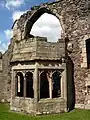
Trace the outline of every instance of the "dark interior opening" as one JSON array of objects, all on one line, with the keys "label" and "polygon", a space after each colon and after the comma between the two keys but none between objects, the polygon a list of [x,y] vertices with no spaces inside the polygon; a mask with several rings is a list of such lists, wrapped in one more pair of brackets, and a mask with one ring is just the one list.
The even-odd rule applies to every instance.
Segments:
[{"label": "dark interior opening", "polygon": [[55,98],[62,96],[61,95],[61,80],[60,82],[61,77],[59,72],[57,70],[53,75],[53,84],[52,97]]},{"label": "dark interior opening", "polygon": [[87,65],[89,69],[90,67],[90,39],[86,40],[86,46],[87,58]]},{"label": "dark interior opening", "polygon": [[48,73],[44,72],[42,74],[41,72],[40,81],[40,98],[49,98],[49,83],[47,78],[47,74]]},{"label": "dark interior opening", "polygon": [[68,111],[70,111],[74,109],[75,105],[76,96],[75,95],[75,89],[74,76],[74,64],[71,58],[69,57],[68,56],[67,67],[66,65],[67,71],[67,107]]},{"label": "dark interior opening", "polygon": [[90,95],[90,85],[88,85],[87,88],[87,94]]},{"label": "dark interior opening", "polygon": [[25,76],[26,78],[26,97],[33,98],[34,96],[33,83],[33,74],[31,72],[27,72]]},{"label": "dark interior opening", "polygon": [[20,71],[18,74],[17,72],[16,79],[17,77],[16,82],[16,91],[17,91],[16,95],[20,97],[23,97],[24,87],[24,80],[23,75]]}]

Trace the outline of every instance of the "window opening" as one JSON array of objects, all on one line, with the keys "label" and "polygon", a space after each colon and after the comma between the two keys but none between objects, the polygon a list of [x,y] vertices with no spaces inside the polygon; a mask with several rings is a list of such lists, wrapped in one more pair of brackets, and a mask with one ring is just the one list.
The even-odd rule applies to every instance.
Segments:
[{"label": "window opening", "polygon": [[47,74],[48,73],[44,72],[42,74],[41,72],[40,79],[40,98],[49,98],[49,83],[47,78]]},{"label": "window opening", "polygon": [[24,86],[24,80],[23,75],[20,71],[18,74],[17,72],[16,79],[16,95],[20,97],[23,97],[24,88],[23,84]]},{"label": "window opening", "polygon": [[33,83],[33,74],[31,72],[27,72],[25,76],[26,78],[26,97],[33,98],[34,96]]},{"label": "window opening", "polygon": [[61,82],[60,81],[61,77],[59,72],[55,72],[54,74],[53,72],[53,89],[52,94],[53,98],[56,98],[61,96]]},{"label": "window opening", "polygon": [[87,65],[89,69],[90,67],[90,39],[86,40],[86,46],[87,58]]},{"label": "window opening", "polygon": [[87,86],[87,94],[90,95],[90,86]]}]

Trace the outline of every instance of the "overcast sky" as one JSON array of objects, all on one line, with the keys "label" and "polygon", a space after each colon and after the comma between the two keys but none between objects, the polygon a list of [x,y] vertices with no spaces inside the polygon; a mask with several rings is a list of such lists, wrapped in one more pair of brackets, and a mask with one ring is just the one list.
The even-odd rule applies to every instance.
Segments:
[{"label": "overcast sky", "polygon": [[[49,1],[51,2],[56,0],[0,0],[0,51],[4,53],[7,48],[8,48],[8,44],[10,43],[10,39],[13,35],[11,28],[13,24],[13,22],[21,16],[24,12],[28,10],[33,6],[38,5],[44,2],[49,2]],[[31,31],[32,34],[36,36],[44,36],[48,38],[48,41],[53,42],[57,41],[58,38],[60,38],[61,28],[59,21],[55,16],[45,13],[46,14],[44,14],[37,20],[33,26],[32,30]]]}]

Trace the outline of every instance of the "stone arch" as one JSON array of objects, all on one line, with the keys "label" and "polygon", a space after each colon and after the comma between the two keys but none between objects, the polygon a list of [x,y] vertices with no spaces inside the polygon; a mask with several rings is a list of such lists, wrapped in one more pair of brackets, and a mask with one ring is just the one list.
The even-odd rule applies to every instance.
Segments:
[{"label": "stone arch", "polygon": [[53,15],[57,17],[57,19],[59,19],[61,26],[63,30],[64,33],[64,28],[62,22],[62,18],[57,12],[53,11],[52,12],[49,8],[45,7],[41,7],[36,11],[34,13],[34,15],[33,13],[27,21],[26,21],[25,25],[24,29],[25,27],[24,32],[24,38],[32,37],[34,36],[30,35],[30,32],[34,23],[40,18],[40,16],[44,14],[45,13],[47,13]]},{"label": "stone arch", "polygon": [[33,98],[34,96],[33,83],[33,73],[28,71],[28,73],[27,71],[25,75],[26,81],[26,97]]},{"label": "stone arch", "polygon": [[60,73],[61,76],[61,71],[57,70],[56,70],[52,72],[52,75],[57,72]]},{"label": "stone arch", "polygon": [[21,97],[23,97],[24,89],[24,80],[23,73],[21,72],[17,72],[16,77],[16,82],[15,80],[16,84],[16,96]]},{"label": "stone arch", "polygon": [[49,98],[49,82],[47,76],[47,72],[43,71],[40,75],[40,98]]},{"label": "stone arch", "polygon": [[60,71],[54,71],[52,75],[53,80],[53,84],[52,97],[54,98],[62,96],[61,95],[61,75]]}]

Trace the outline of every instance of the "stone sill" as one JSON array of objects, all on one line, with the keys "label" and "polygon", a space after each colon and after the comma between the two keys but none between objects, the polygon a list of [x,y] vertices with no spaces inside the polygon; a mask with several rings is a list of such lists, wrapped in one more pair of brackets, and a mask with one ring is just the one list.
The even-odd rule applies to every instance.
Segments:
[{"label": "stone sill", "polygon": [[53,99],[49,98],[45,99],[41,99],[40,98],[39,103],[44,103],[51,102],[49,103],[54,102],[61,102],[65,101],[64,98],[60,97],[56,98],[51,98]]},{"label": "stone sill", "polygon": [[26,100],[32,100],[33,102],[34,98],[31,98],[23,97],[15,97],[15,99]]}]

